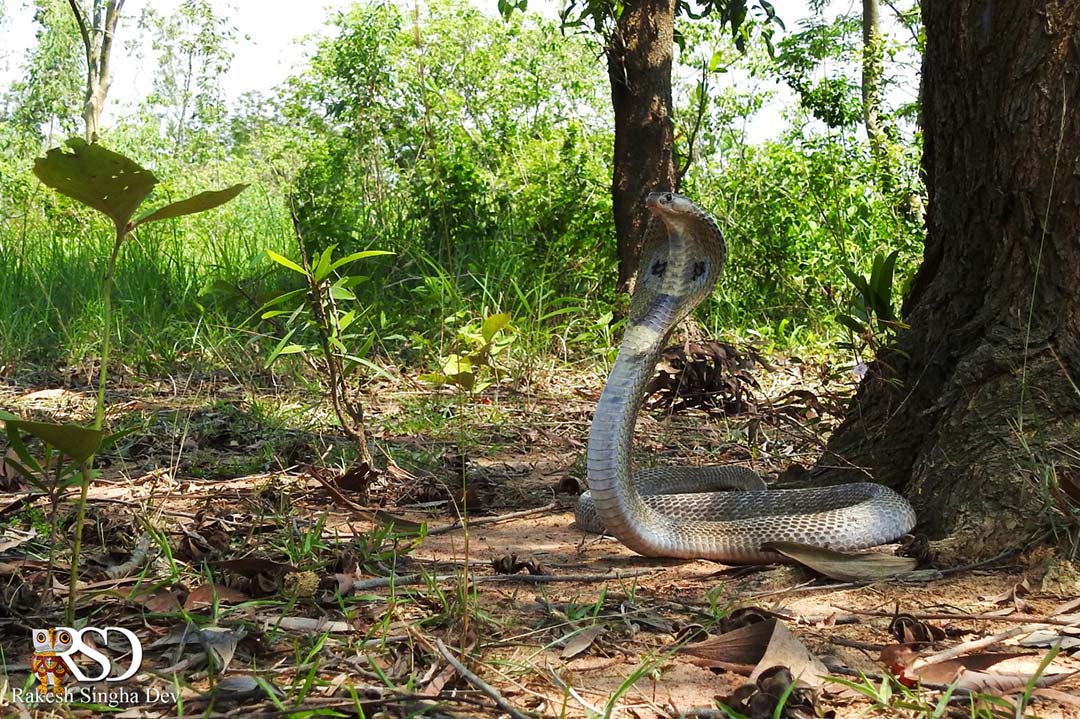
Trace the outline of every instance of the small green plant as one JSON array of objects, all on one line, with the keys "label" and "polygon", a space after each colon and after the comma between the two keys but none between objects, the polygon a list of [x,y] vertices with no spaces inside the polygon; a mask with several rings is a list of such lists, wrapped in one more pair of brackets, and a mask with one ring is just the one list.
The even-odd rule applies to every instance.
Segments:
[{"label": "small green plant", "polygon": [[361,366],[378,371],[383,371],[364,357],[376,339],[375,332],[364,334],[355,330],[363,312],[361,308],[344,309],[345,305],[357,303],[355,288],[368,280],[366,275],[343,275],[338,271],[359,260],[395,253],[379,250],[358,251],[335,259],[336,243],[327,247],[311,261],[302,236],[299,219],[294,212],[293,219],[300,259],[299,263],[270,250],[266,251],[272,261],[304,277],[305,286],[279,295],[263,305],[260,316],[265,321],[276,321],[282,335],[266,361],[267,368],[283,355],[300,354],[323,379],[326,391],[343,431],[355,442],[357,453],[356,466],[371,472],[372,460],[367,444],[363,407],[348,391],[350,379]]},{"label": "small green plant", "polygon": [[897,331],[907,326],[896,317],[893,305],[894,272],[899,251],[894,251],[886,255],[875,253],[869,277],[864,277],[848,267],[841,267],[844,274],[855,288],[856,292],[849,312],[837,315],[837,321],[852,333],[851,342],[842,346],[861,354],[864,350],[876,355],[877,350],[892,343]]},{"label": "small green plant", "polygon": [[478,328],[476,323],[468,323],[456,332],[458,344],[467,347],[463,352],[450,354],[441,362],[441,371],[422,375],[420,379],[434,384],[454,386],[469,394],[477,394],[499,381],[499,368],[495,359],[516,340],[509,313],[498,313],[485,318]]},{"label": "small green plant", "polygon": [[[159,182],[153,173],[124,156],[78,138],[72,138],[65,143],[68,149],[54,148],[35,161],[33,172],[42,182],[56,191],[104,214],[114,222],[115,235],[101,287],[102,307],[98,384],[93,425],[90,429],[73,424],[26,422],[6,413],[3,418],[10,442],[21,462],[18,471],[32,483],[47,490],[54,500],[58,499],[60,490],[77,483],[80,488],[74,532],[66,620],[73,625],[81,544],[89,486],[93,478],[92,463],[94,456],[110,438],[104,435],[105,397],[112,330],[112,293],[116,266],[123,243],[138,228],[149,223],[206,211],[231,200],[247,186],[240,184],[218,191],[209,191],[150,210],[137,211]],[[20,429],[35,436],[59,454],[53,462],[51,450],[47,449],[44,462],[38,462],[21,443]]]}]

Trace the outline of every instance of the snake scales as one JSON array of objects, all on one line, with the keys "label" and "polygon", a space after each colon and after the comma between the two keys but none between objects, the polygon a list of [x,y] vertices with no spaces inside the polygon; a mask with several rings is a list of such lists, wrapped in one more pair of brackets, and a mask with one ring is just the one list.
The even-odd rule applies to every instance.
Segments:
[{"label": "snake scales", "polygon": [[[588,491],[580,498],[576,518],[581,529],[607,532],[641,555],[709,559],[731,562],[781,561],[780,555],[759,548],[768,541],[793,541],[841,550],[860,549],[894,540],[914,527],[915,513],[907,501],[887,487],[869,482],[817,488],[766,491],[764,481],[744,467],[657,468],[631,473],[632,437],[644,390],[671,329],[712,293],[726,257],[726,245],[716,222],[689,199],[672,193],[651,193],[645,202],[651,213],[624,338],[598,404],[590,430],[587,454]],[[723,488],[744,491],[714,491]]]}]

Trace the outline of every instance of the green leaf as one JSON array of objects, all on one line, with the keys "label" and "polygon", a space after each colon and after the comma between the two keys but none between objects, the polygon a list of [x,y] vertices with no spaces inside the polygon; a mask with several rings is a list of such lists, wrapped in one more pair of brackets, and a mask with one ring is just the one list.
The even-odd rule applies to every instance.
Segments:
[{"label": "green leaf", "polygon": [[71,138],[64,143],[69,149],[53,148],[42,158],[35,160],[33,172],[46,185],[67,196],[104,214],[114,221],[118,234],[123,233],[136,209],[150,193],[158,182],[154,174],[123,155],[108,150],[98,144],[89,144],[79,138]]},{"label": "green leaf", "polygon": [[342,277],[333,283],[334,285],[350,289],[370,280],[370,277],[365,275],[347,275],[349,276]]},{"label": "green leaf", "polygon": [[484,339],[485,343],[490,343],[496,334],[505,328],[510,322],[510,315],[507,313],[499,313],[486,318],[481,329],[481,333]]},{"label": "green leaf", "polygon": [[77,462],[82,462],[93,456],[100,446],[104,435],[103,431],[72,424],[61,424],[12,419],[4,417],[7,427],[26,432],[40,439]]},{"label": "green leaf", "polygon": [[309,290],[306,288],[302,288],[300,289],[287,292],[272,298],[263,304],[259,309],[260,312],[305,294]]},{"label": "green leaf", "polygon": [[442,368],[442,373],[452,378],[462,374],[471,373],[473,368],[472,363],[468,356],[460,356],[456,354],[451,354],[446,359]]},{"label": "green leaf", "polygon": [[132,223],[132,228],[146,223],[193,214],[209,210],[219,206],[229,201],[235,197],[249,185],[245,184],[238,184],[225,189],[213,191],[205,191],[189,198],[166,205],[141,216]]},{"label": "green leaf", "polygon": [[450,384],[450,379],[445,375],[441,373],[425,373],[418,376],[420,381],[441,385]]},{"label": "green leaf", "polygon": [[[383,368],[367,359],[356,355],[344,355],[344,358],[350,361],[366,367],[386,379],[396,382],[397,378],[390,374]],[[424,378],[437,376],[443,378],[435,383],[440,384],[447,384],[447,378],[443,375],[437,373],[419,376],[422,381],[434,381]]]},{"label": "green leaf", "polygon": [[332,244],[323,251],[313,271],[316,282],[320,282],[330,274],[331,270],[331,264],[332,254],[338,245]]},{"label": "green leaf", "polygon": [[291,260],[271,250],[267,249],[266,252],[270,258],[279,264],[304,276],[307,278],[308,274],[303,267]]},{"label": "green leaf", "polygon": [[[303,351],[303,346],[288,343],[297,330],[294,328],[285,335],[271,352],[264,365],[264,368],[269,368],[274,361],[282,354],[291,354]],[[299,346],[301,349],[294,349]]]},{"label": "green leaf", "polygon": [[394,255],[394,252],[377,250],[368,250],[350,254],[335,261],[330,266],[330,270],[332,271],[348,263],[369,257],[387,255]]},{"label": "green leaf", "polygon": [[0,420],[5,420],[5,430],[9,440],[9,449],[13,451],[19,459],[18,463],[12,462],[12,457],[8,456],[4,460],[10,463],[25,477],[31,481],[36,483],[38,475],[43,474],[43,468],[36,458],[29,452],[22,438],[22,433],[13,425],[9,423],[13,420],[20,421],[19,417],[0,410]]},{"label": "green leaf", "polygon": [[872,270],[870,282],[870,288],[873,292],[874,310],[880,320],[887,321],[894,319],[894,315],[892,307],[892,292],[893,278],[898,251],[894,251],[886,257],[876,255]]},{"label": "green leaf", "polygon": [[865,330],[864,325],[854,318],[848,315],[842,314],[836,316],[837,321],[857,335],[861,335]]},{"label": "green leaf", "polygon": [[330,294],[333,299],[341,301],[352,301],[356,300],[356,296],[352,291],[340,286],[331,286],[330,290]]},{"label": "green leaf", "polygon": [[341,316],[337,323],[339,331],[343,332],[357,319],[357,314],[355,310],[350,310],[350,311]]},{"label": "green leaf", "polygon": [[475,384],[475,375],[471,372],[464,372],[459,374],[454,375],[449,378],[451,383],[467,392],[472,392]]},{"label": "green leaf", "polygon": [[370,351],[374,344],[376,337],[376,333],[372,332],[358,350],[355,351],[354,355],[366,356]]},{"label": "green leaf", "polygon": [[866,279],[849,268],[845,266],[841,266],[841,270],[856,288],[862,297],[869,302],[872,297],[872,292]]}]

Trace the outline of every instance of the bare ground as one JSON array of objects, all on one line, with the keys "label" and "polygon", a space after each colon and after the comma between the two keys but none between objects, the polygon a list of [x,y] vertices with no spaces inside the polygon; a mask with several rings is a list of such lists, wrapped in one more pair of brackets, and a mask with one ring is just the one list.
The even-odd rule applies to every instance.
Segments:
[{"label": "bare ground", "polygon": [[[780,714],[765,700],[742,708],[746,716],[1012,716],[1031,676],[1067,675],[1051,689],[1038,691],[1021,713],[1027,716],[1080,718],[1080,661],[1073,646],[1040,667],[1048,649],[1017,644],[1035,629],[1073,639],[1080,631],[1080,586],[1074,565],[1051,549],[1026,549],[988,566],[864,586],[835,582],[796,567],[731,568],[712,562],[638,558],[612,539],[583,534],[572,526],[572,498],[583,482],[583,446],[601,377],[564,370],[532,384],[472,398],[430,391],[405,378],[370,388],[367,401],[379,463],[390,468],[377,479],[340,482],[333,466],[349,457],[319,408],[289,392],[245,390],[228,377],[141,382],[128,375],[110,393],[110,425],[131,431],[101,458],[102,478],[91,488],[76,625],[129,627],[146,650],[142,670],[126,685],[169,694],[163,703],[136,697],[119,716],[309,716],[336,710],[335,716],[451,716],[630,717],[727,716],[716,704],[746,684],[751,665],[722,655],[702,660],[679,650],[690,643],[755,620],[778,617],[835,676],[865,685],[862,693],[835,681],[819,682],[813,693],[788,697]],[[818,367],[789,362],[756,376],[762,386],[737,416],[649,413],[638,426],[642,461],[747,464],[769,476],[797,480],[800,463],[811,464],[850,387]],[[30,628],[63,624],[75,489],[67,489],[57,511],[58,534],[49,536],[50,503],[6,464],[0,476],[0,637],[8,699],[12,690],[29,687]],[[0,388],[0,408],[38,419],[85,421],[93,398],[79,377],[13,381]],[[1026,630],[972,652],[976,659],[919,675],[930,688],[904,689],[884,676],[905,671],[896,649],[905,639],[924,655],[1018,627]],[[104,715],[106,706],[5,705],[5,715]],[[941,688],[964,673],[972,691],[955,690],[950,704]],[[489,523],[453,528],[462,513]],[[990,666],[986,651],[1016,654]],[[433,533],[420,539],[410,522],[424,522]],[[50,546],[56,552],[54,574],[47,572]]]}]

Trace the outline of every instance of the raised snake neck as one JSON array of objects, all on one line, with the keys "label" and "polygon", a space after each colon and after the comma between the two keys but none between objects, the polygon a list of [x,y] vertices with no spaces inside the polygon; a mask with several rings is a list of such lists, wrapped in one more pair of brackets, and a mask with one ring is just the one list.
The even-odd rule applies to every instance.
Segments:
[{"label": "raised snake neck", "polygon": [[[915,513],[907,501],[883,485],[860,483],[808,489],[671,494],[643,493],[630,468],[634,426],[644,393],[670,330],[712,292],[726,258],[726,248],[720,230],[710,216],[685,197],[671,193],[651,193],[645,202],[653,215],[648,226],[625,334],[597,407],[590,430],[587,454],[587,472],[591,505],[604,528],[632,550],[642,555],[710,559],[739,563],[783,561],[779,555],[759,548],[768,541],[793,541],[842,550],[857,549],[893,541],[914,527]],[[649,480],[683,479],[679,468],[659,468]]]}]

